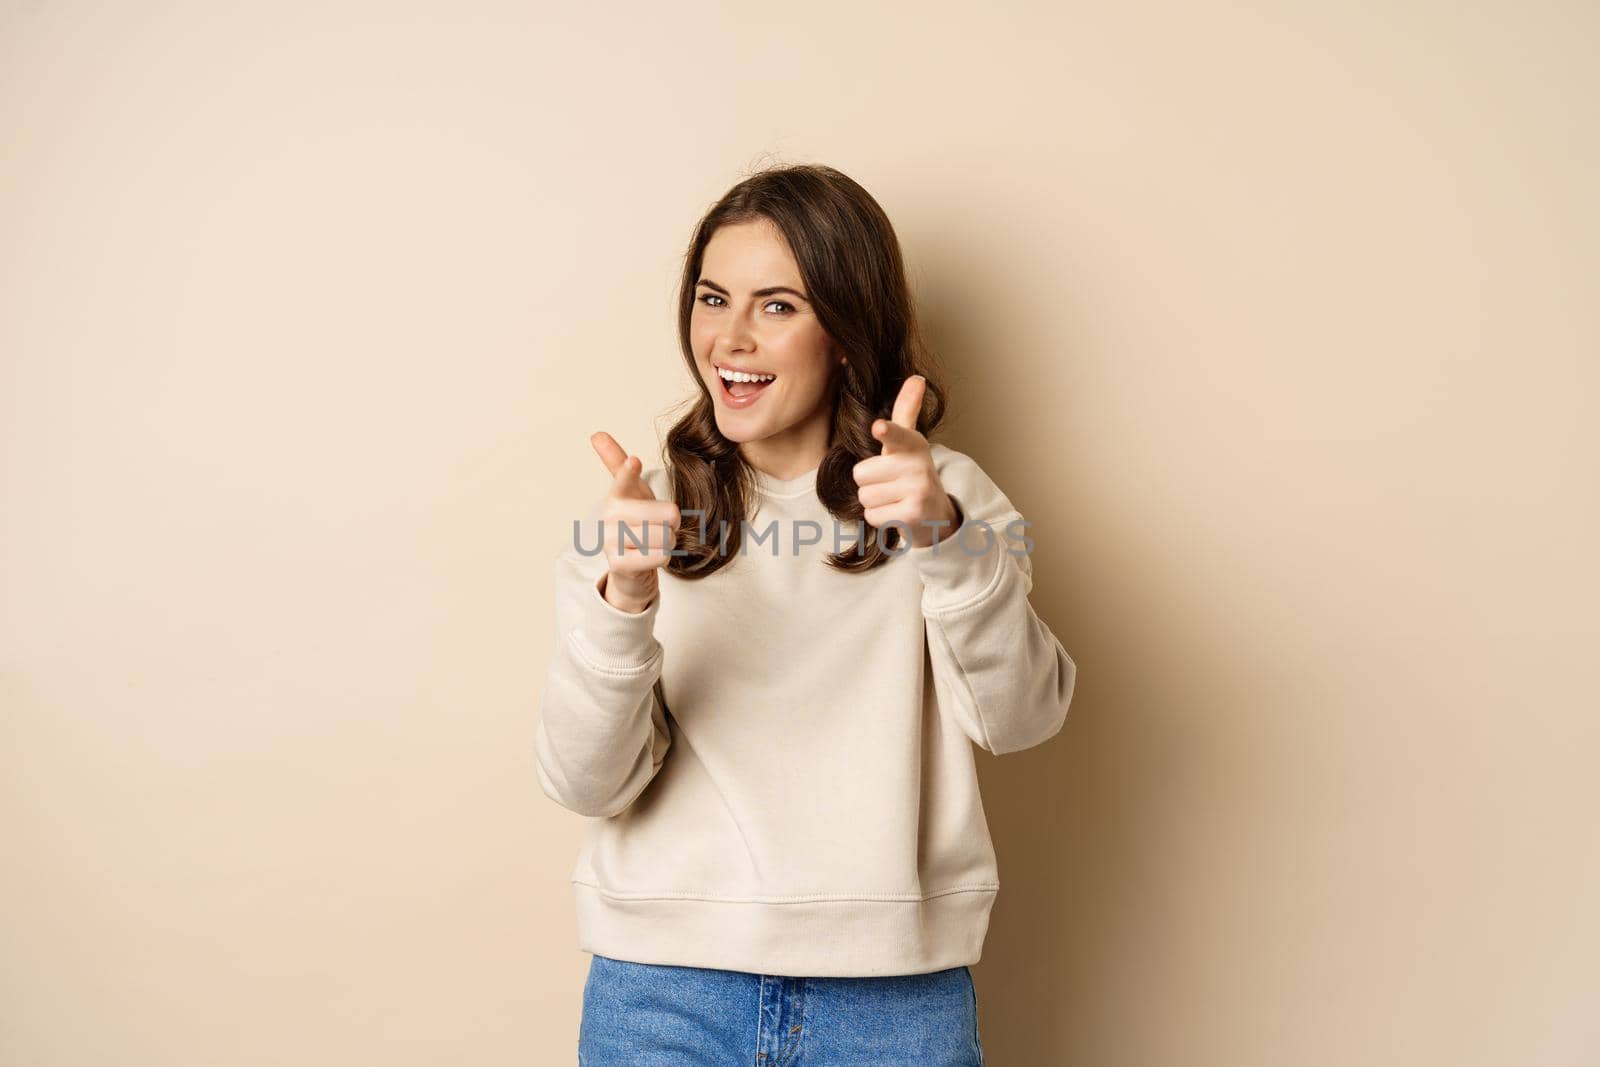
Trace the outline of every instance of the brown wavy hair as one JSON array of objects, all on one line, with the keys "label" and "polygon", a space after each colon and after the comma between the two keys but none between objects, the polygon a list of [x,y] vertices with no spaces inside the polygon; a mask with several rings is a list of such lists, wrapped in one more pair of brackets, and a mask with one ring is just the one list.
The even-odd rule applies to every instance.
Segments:
[{"label": "brown wavy hair", "polygon": [[[821,326],[847,360],[834,376],[830,447],[816,474],[818,499],[844,528],[864,529],[864,549],[855,544],[827,557],[828,566],[851,572],[866,572],[891,560],[873,525],[865,522],[852,471],[857,462],[882,451],[870,428],[877,418],[889,418],[904,380],[919,373],[927,384],[916,428],[926,436],[941,422],[945,412],[945,391],[919,326],[908,287],[899,242],[885,211],[862,186],[832,166],[803,164],[768,168],[743,179],[722,196],[698,222],[685,255],[678,299],[680,349],[699,391],[666,436],[667,465],[677,506],[685,515],[674,547],[686,553],[672,558],[666,569],[681,579],[702,579],[726,565],[741,547],[744,522],[755,508],[757,487],[753,471],[736,444],[718,431],[711,394],[697,368],[690,340],[690,323],[705,247],[721,226],[766,218],[784,235]],[[896,550],[903,539],[900,527],[889,526],[887,548]]]}]

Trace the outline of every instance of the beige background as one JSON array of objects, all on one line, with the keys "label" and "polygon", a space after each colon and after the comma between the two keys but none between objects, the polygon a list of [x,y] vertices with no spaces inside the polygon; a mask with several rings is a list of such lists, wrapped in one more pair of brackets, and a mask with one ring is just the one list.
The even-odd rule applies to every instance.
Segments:
[{"label": "beige background", "polygon": [[1600,851],[1596,833],[1597,354],[1597,13],[1585,3],[905,5],[629,5],[66,3],[0,3],[0,1062],[9,1065],[570,1064],[584,978],[567,878],[584,825],[538,790],[531,745],[551,633],[550,562],[574,508],[604,485],[586,437],[601,428],[650,460],[687,381],[671,327],[674,274],[692,222],[727,186],[764,162],[828,161],[863,182],[895,220],[955,392],[947,442],[978,457],[1036,525],[1037,605],[1081,667],[1066,729],[1045,747],[979,763],[1004,883],[976,977],[989,1063],[1132,1067],[1592,1063],[1600,1028]]}]

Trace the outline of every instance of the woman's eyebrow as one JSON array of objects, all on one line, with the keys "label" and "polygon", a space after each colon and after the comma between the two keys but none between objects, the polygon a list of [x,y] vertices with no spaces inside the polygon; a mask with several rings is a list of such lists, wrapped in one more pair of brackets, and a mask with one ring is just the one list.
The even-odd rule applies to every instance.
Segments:
[{"label": "woman's eyebrow", "polygon": [[[804,293],[787,286],[773,286],[752,291],[751,297],[760,297],[783,293],[789,293],[803,300],[808,300]],[[728,290],[715,282],[702,277],[696,284],[705,286],[725,296],[730,295]]]}]

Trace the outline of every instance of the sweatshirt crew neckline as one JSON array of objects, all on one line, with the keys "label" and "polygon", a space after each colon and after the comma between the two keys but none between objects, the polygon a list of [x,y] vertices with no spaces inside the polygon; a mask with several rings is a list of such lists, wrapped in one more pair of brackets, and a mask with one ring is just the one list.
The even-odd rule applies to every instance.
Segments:
[{"label": "sweatshirt crew neckline", "polygon": [[817,476],[821,465],[790,479],[779,479],[752,466],[751,470],[754,476],[758,489],[767,496],[775,498],[793,498],[802,496],[814,490]]}]

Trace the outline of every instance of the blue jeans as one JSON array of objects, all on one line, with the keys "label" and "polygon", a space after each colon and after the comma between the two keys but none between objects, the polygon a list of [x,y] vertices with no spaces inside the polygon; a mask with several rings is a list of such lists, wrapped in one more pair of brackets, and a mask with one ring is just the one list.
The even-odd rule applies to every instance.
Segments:
[{"label": "blue jeans", "polygon": [[731,970],[639,963],[593,954],[584,991],[578,1050],[579,1067],[973,1067],[985,1062],[979,1038],[975,987],[968,966],[905,976],[841,977],[788,977]]}]

